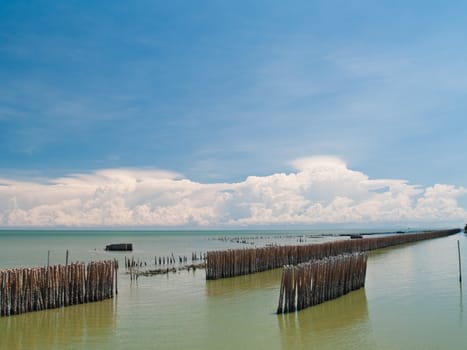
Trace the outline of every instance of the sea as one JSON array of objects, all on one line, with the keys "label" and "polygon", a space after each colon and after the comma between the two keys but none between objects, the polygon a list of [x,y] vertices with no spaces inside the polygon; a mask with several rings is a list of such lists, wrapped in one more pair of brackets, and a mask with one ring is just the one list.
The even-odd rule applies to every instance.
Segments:
[{"label": "sea", "polygon": [[[277,315],[281,269],[221,280],[206,281],[204,269],[190,269],[162,275],[144,276],[132,281],[124,268],[125,258],[132,258],[141,264],[141,271],[158,268],[158,257],[186,257],[189,262],[194,254],[198,256],[212,250],[258,247],[274,244],[307,244],[348,238],[345,233],[366,233],[387,234],[380,231],[342,229],[338,231],[323,230],[155,231],[29,230],[0,230],[0,269],[65,263],[67,250],[70,262],[115,259],[119,259],[118,295],[109,300],[0,318],[0,350],[27,349],[223,349],[467,349],[467,320],[464,310],[464,304],[467,276],[467,237],[464,233],[370,252],[365,287],[334,300],[291,314]],[[110,243],[133,243],[134,252],[108,252],[103,249]],[[459,281],[458,244],[461,252],[461,265],[465,270],[464,282]]]}]

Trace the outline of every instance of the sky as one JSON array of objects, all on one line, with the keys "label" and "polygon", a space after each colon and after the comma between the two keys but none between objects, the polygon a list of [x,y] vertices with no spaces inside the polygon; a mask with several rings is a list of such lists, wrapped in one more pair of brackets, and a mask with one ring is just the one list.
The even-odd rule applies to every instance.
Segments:
[{"label": "sky", "polygon": [[463,225],[467,220],[467,164],[464,157],[467,146],[467,3],[463,1],[253,1],[8,1],[0,0],[0,227],[140,227],[165,228],[312,227],[340,225],[375,226],[424,226]]}]

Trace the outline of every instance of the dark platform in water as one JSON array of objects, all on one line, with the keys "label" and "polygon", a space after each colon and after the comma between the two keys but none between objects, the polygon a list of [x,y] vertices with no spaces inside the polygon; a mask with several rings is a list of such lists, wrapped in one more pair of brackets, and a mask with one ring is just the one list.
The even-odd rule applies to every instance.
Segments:
[{"label": "dark platform in water", "polygon": [[105,250],[108,251],[132,251],[133,249],[132,243],[121,243],[117,244],[110,244],[106,246]]}]

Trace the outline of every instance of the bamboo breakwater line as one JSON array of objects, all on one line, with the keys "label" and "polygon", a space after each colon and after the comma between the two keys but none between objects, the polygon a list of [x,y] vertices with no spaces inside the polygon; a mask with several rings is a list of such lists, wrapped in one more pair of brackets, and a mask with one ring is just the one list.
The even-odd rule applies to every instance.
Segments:
[{"label": "bamboo breakwater line", "polygon": [[86,266],[83,262],[66,265],[58,265],[43,267],[23,268],[0,270],[0,316],[7,316],[30,312],[98,301],[111,298],[118,293],[117,282],[118,260],[108,260],[106,261],[91,262]]},{"label": "bamboo breakwater line", "polygon": [[282,267],[286,265],[295,265],[332,256],[348,253],[362,252],[377,249],[424,240],[448,236],[460,232],[460,229],[452,229],[409,234],[398,234],[387,236],[356,239],[349,239],[330,242],[304,245],[284,246],[271,246],[259,248],[229,250],[219,251],[211,251],[207,253],[206,264],[206,279],[211,280],[232,277],[254,273]]},{"label": "bamboo breakwater line", "polygon": [[283,267],[283,271],[277,313],[279,314],[293,312],[337,298],[359,288],[364,287],[366,273],[368,254],[365,252],[334,256],[301,264],[294,266],[289,265]]}]

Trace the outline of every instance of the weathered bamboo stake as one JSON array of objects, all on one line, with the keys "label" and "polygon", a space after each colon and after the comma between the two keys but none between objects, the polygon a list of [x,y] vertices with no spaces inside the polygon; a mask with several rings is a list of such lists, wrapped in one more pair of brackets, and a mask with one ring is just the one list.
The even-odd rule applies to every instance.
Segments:
[{"label": "weathered bamboo stake", "polygon": [[118,261],[116,258],[114,261],[115,280],[115,294],[118,295]]},{"label": "weathered bamboo stake", "polygon": [[4,303],[3,305],[4,299],[3,295],[4,293],[4,288],[3,284],[4,280],[4,271],[0,270],[0,317],[3,316],[4,312],[3,307],[4,309]]},{"label": "weathered bamboo stake", "polygon": [[11,284],[10,290],[11,296],[11,307],[10,305],[11,311],[9,312],[13,315],[17,314],[16,313],[16,307],[15,309],[16,303],[16,271],[12,269],[10,278]]},{"label": "weathered bamboo stake", "polygon": [[461,260],[460,247],[459,240],[457,241],[458,251],[458,256],[459,272],[459,283],[462,283],[462,279],[461,264]]},{"label": "weathered bamboo stake", "polygon": [[5,290],[4,294],[5,300],[5,310],[4,315],[9,316],[10,314],[10,270],[7,270],[5,276]]},{"label": "weathered bamboo stake", "polygon": [[285,301],[284,312],[289,312],[290,306],[290,299],[292,280],[291,276],[293,272],[292,267],[293,266],[287,265],[285,268],[285,275],[286,273],[285,279],[286,283],[284,287],[285,289]]},{"label": "weathered bamboo stake", "polygon": [[282,313],[283,309],[284,291],[284,281],[285,273],[283,273],[281,279],[281,285],[280,289],[279,302],[277,312],[278,314]]}]

